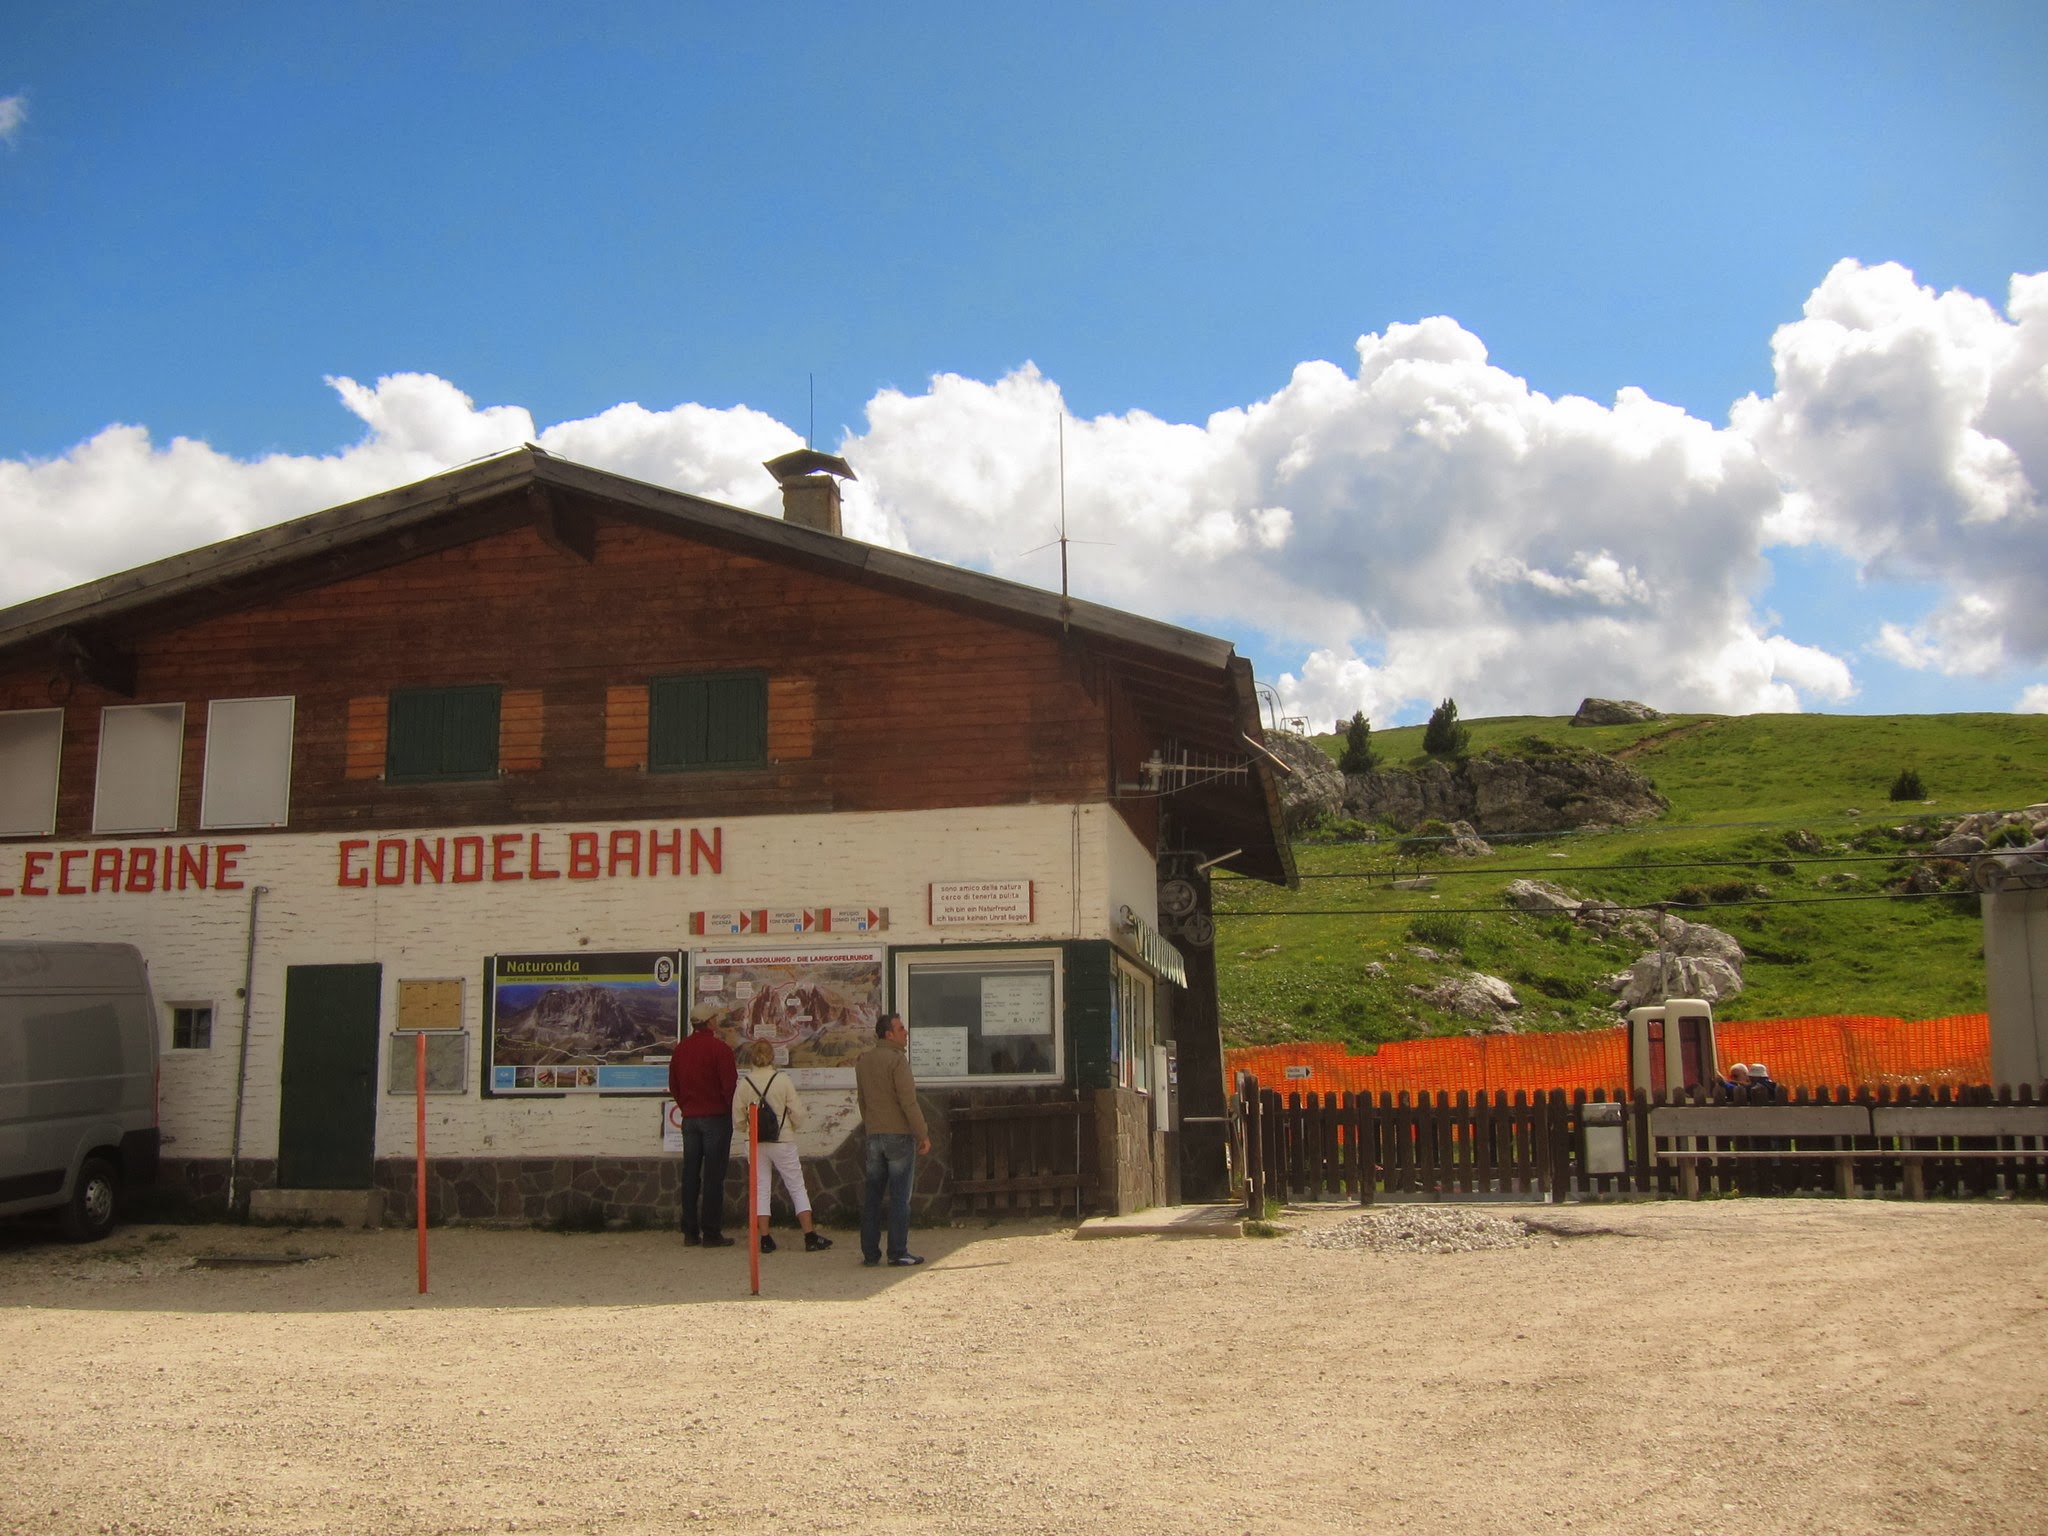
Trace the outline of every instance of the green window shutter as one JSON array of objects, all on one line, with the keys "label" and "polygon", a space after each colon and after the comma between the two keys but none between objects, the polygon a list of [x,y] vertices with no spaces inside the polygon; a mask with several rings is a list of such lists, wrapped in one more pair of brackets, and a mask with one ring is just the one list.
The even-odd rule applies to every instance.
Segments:
[{"label": "green window shutter", "polygon": [[652,771],[677,771],[760,767],[766,763],[766,678],[760,673],[734,673],[654,680],[649,691],[649,766]]},{"label": "green window shutter", "polygon": [[719,678],[707,681],[706,766],[758,766],[765,763],[765,680],[757,675]]},{"label": "green window shutter", "polygon": [[495,777],[498,767],[500,687],[496,684],[448,688],[395,690],[389,697],[386,778],[395,781],[431,781]]}]

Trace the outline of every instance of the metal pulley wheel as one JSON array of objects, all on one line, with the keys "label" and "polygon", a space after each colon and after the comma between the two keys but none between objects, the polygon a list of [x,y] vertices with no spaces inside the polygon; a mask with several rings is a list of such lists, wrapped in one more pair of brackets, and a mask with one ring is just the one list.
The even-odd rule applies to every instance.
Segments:
[{"label": "metal pulley wheel", "polygon": [[1164,881],[1159,885],[1157,894],[1158,908],[1160,915],[1171,918],[1181,918],[1195,911],[1199,903],[1199,891],[1193,881],[1177,878]]},{"label": "metal pulley wheel", "polygon": [[1179,936],[1195,947],[1210,948],[1214,938],[1214,922],[1209,913],[1196,912],[1183,919],[1179,929]]}]

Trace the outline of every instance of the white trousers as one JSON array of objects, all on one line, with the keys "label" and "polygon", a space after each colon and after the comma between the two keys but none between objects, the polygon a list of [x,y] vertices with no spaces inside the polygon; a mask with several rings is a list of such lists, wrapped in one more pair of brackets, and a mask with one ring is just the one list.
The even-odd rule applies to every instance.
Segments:
[{"label": "white trousers", "polygon": [[753,1170],[755,1211],[765,1218],[769,1214],[771,1197],[770,1168],[778,1174],[795,1212],[800,1215],[811,1210],[801,1167],[799,1146],[792,1138],[759,1144],[760,1157]]}]

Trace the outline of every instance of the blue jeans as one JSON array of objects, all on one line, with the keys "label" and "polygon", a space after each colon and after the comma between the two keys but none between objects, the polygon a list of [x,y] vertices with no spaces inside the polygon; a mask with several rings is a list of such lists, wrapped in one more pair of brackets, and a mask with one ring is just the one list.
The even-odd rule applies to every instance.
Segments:
[{"label": "blue jeans", "polygon": [[863,1259],[878,1261],[881,1256],[880,1240],[885,1196],[888,1203],[888,1256],[893,1259],[908,1253],[910,1202],[916,1162],[916,1138],[909,1134],[867,1134],[865,1140],[865,1180],[861,1236]]},{"label": "blue jeans", "polygon": [[686,1117],[683,1121],[684,1154],[681,1197],[681,1229],[686,1237],[722,1237],[725,1181],[732,1137],[732,1123],[729,1115],[711,1117]]}]

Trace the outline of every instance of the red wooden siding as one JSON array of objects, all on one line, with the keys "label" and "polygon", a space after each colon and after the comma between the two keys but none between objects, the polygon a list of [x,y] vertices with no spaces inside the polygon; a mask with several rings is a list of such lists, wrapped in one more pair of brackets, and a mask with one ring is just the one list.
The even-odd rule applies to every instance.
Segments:
[{"label": "red wooden siding", "polygon": [[[599,520],[594,562],[562,553],[525,526],[235,612],[148,634],[136,643],[138,694],[131,700],[54,678],[46,665],[21,663],[0,673],[0,709],[37,708],[68,700],[57,835],[89,833],[101,705],[185,701],[189,715],[180,827],[197,827],[206,701],[291,693],[297,700],[291,829],[657,815],[671,817],[1103,800],[1111,788],[1109,712],[1096,663],[1084,645],[915,597],[729,551],[631,523]],[[646,773],[646,681],[660,675],[759,668],[769,677],[769,766],[748,771]],[[394,687],[502,684],[501,777],[484,783],[384,784],[385,694]],[[1118,765],[1151,749],[1130,720],[1118,724]]]},{"label": "red wooden siding", "polygon": [[353,698],[347,702],[345,749],[345,777],[352,780],[380,778],[384,771],[387,747],[388,711],[386,698],[381,695]]},{"label": "red wooden siding", "polygon": [[540,688],[507,689],[500,699],[499,754],[501,773],[532,773],[542,770],[544,733],[543,692]]}]

